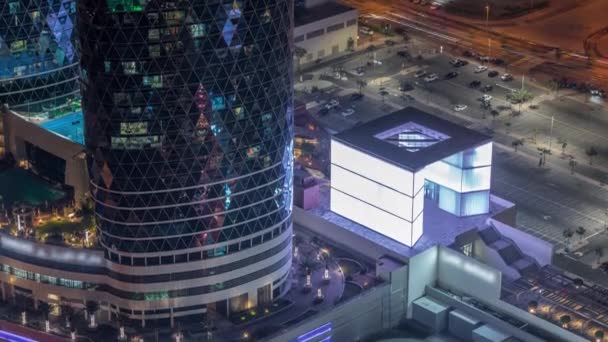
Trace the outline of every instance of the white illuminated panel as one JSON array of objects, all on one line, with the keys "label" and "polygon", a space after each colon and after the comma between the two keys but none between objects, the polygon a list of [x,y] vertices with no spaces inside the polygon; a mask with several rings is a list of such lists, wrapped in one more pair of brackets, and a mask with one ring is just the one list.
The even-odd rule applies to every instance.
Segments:
[{"label": "white illuminated panel", "polygon": [[412,225],[412,245],[415,245],[416,243],[423,234],[423,216],[421,213],[415,220]]},{"label": "white illuminated panel", "polygon": [[334,212],[358,223],[399,242],[411,247],[412,245],[412,224],[404,220],[366,204],[354,198],[344,194],[332,188],[330,193],[331,209]]},{"label": "white illuminated panel", "polygon": [[331,163],[375,181],[408,195],[413,195],[413,173],[388,163],[380,159],[373,157],[355,149],[349,147],[337,141],[331,140]]},{"label": "white illuminated panel", "polygon": [[401,218],[411,222],[413,220],[412,213],[413,202],[412,198],[384,186],[343,169],[335,165],[331,165],[331,187],[358,199],[371,205],[393,214]]},{"label": "white illuminated panel", "polygon": [[416,196],[413,201],[413,219],[415,219],[418,215],[422,216],[422,212],[424,208],[424,189],[421,189]]},{"label": "white illuminated panel", "polygon": [[471,169],[467,169],[463,170],[462,177],[462,188],[461,192],[467,192],[485,190],[489,190],[491,186],[491,165],[486,167],[480,167]]},{"label": "white illuminated panel", "polygon": [[472,167],[487,166],[491,165],[492,161],[492,144],[491,142],[484,145],[476,147],[477,148],[466,150],[463,154],[463,167]]},{"label": "white illuminated panel", "polygon": [[414,189],[413,193],[416,194],[424,188],[424,183],[426,178],[426,174],[425,169],[424,169],[414,174]]},{"label": "white illuminated panel", "polygon": [[449,164],[442,161],[438,161],[426,167],[425,170],[426,177],[428,180],[440,185],[451,189],[457,192],[461,192],[462,182],[462,169]]}]

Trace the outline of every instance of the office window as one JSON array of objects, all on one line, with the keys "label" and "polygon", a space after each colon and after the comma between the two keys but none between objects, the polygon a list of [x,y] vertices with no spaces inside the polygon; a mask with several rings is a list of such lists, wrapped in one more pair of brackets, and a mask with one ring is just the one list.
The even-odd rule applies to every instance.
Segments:
[{"label": "office window", "polygon": [[205,24],[192,24],[194,25],[189,25],[189,30],[193,38],[197,38],[202,37],[206,35],[206,29]]},{"label": "office window", "polygon": [[131,62],[122,62],[123,71],[125,74],[132,75],[137,73],[138,71],[138,67],[137,62],[133,61],[129,61]]},{"label": "office window", "polygon": [[357,24],[357,19],[350,19],[352,20],[348,20],[346,23],[346,25],[347,27],[352,26]]},{"label": "office window", "polygon": [[326,32],[323,31],[325,31],[324,29],[320,29],[311,32],[306,35],[306,39],[310,39],[321,36],[322,35]]},{"label": "office window", "polygon": [[304,35],[301,35],[294,37],[294,42],[296,43],[304,41],[305,37],[304,39]]},{"label": "office window", "polygon": [[328,26],[327,29],[326,28],[327,33],[339,30],[343,28],[344,28],[344,23],[338,23],[340,24],[336,24]]}]

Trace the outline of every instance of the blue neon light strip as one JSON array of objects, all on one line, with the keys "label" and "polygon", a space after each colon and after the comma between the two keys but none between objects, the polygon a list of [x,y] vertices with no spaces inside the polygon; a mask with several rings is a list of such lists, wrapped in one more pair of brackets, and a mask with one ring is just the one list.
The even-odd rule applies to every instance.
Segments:
[{"label": "blue neon light strip", "polygon": [[333,323],[329,322],[302,335],[301,335],[297,338],[297,342],[307,342],[313,340],[313,339],[323,335],[331,332],[332,328],[332,324]]},{"label": "blue neon light strip", "polygon": [[4,330],[0,330],[0,340],[5,340],[11,342],[38,342],[38,341],[14,334]]},{"label": "blue neon light strip", "polygon": [[331,336],[329,336],[319,341],[320,342],[331,342]]}]

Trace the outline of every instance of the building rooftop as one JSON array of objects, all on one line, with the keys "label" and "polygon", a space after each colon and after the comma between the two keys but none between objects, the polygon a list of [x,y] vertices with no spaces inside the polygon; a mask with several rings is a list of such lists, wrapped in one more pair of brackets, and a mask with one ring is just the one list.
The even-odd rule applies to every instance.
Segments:
[{"label": "building rooftop", "polygon": [[295,9],[295,15],[294,13],[296,27],[301,26],[308,24],[354,10],[354,8],[338,3],[331,1],[309,8],[299,7]]},{"label": "building rooftop", "polygon": [[412,171],[417,171],[428,165],[462,151],[491,141],[491,137],[432,115],[412,107],[408,107],[401,110],[334,135],[333,139],[397,166]]}]

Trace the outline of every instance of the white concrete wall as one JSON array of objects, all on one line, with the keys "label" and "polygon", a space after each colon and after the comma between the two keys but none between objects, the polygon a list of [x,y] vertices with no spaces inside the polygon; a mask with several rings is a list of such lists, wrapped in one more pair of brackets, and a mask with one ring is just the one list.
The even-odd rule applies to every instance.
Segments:
[{"label": "white concrete wall", "polygon": [[[328,59],[336,56],[332,53],[335,46],[339,47],[337,53],[341,53],[347,50],[349,37],[353,39],[355,48],[357,43],[358,25],[346,26],[346,23],[350,20],[357,20],[358,16],[358,11],[354,9],[350,11],[321,20],[303,25],[294,27],[294,38],[304,36],[304,40],[299,42],[296,38],[295,45],[305,49],[309,54],[301,59],[299,64],[303,65],[312,62],[320,58]],[[308,39],[305,37],[309,33],[320,29],[324,29],[325,33],[320,36]],[[345,27],[335,31],[327,32],[327,27],[337,24],[343,22]]]},{"label": "white concrete wall", "polygon": [[471,258],[445,247],[440,247],[438,255],[438,275],[437,280],[440,287],[446,289],[466,294],[484,300],[497,300],[500,298],[501,286],[501,272],[472,258]]}]

